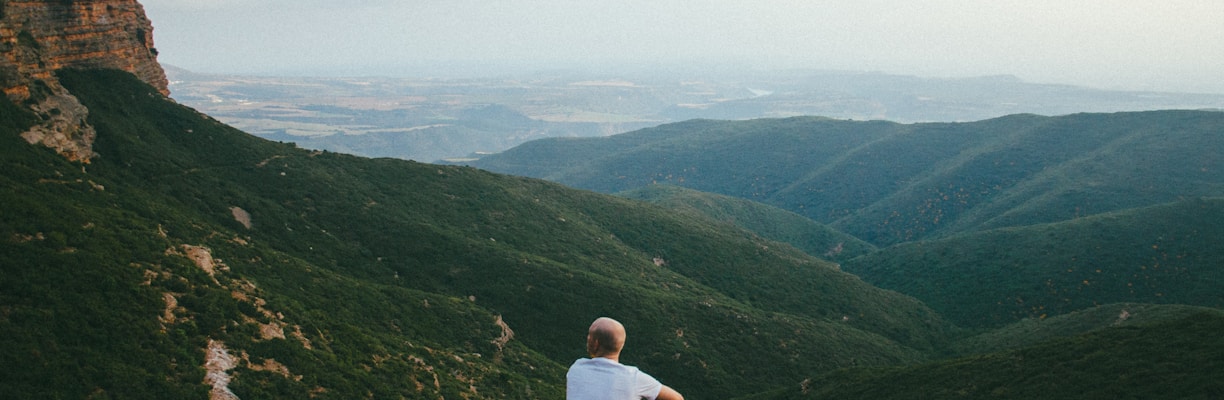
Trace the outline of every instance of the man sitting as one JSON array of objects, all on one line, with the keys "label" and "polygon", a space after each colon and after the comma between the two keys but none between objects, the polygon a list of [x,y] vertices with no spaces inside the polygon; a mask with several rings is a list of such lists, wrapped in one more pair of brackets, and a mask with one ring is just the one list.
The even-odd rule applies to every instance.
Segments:
[{"label": "man sitting", "polygon": [[619,356],[626,340],[626,331],[622,324],[610,318],[603,317],[594,321],[589,329],[587,339],[587,351],[591,358],[583,358],[574,362],[567,374],[567,400],[636,400],[640,399],[661,400],[684,400],[679,393],[637,368],[619,363]]}]

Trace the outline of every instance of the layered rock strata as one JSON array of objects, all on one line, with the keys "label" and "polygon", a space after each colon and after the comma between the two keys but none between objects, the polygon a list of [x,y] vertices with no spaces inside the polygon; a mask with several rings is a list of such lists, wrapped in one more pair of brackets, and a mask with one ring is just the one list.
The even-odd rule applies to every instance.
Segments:
[{"label": "layered rock strata", "polygon": [[152,38],[153,28],[137,0],[54,0],[34,1],[0,0],[0,88],[8,100],[30,109],[42,120],[39,124],[21,135],[30,143],[40,143],[54,149],[71,160],[87,163],[95,155],[91,146],[97,134],[86,121],[88,110],[59,83],[54,71],[64,68],[112,68],[130,72],[168,95],[168,82],[164,72],[156,60],[157,53]]}]

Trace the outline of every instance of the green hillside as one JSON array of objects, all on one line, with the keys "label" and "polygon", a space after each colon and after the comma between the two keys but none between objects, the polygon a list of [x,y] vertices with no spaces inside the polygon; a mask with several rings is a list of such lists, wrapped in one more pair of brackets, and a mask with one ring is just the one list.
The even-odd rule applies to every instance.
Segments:
[{"label": "green hillside", "polygon": [[473,169],[307,151],[249,136],[172,102],[128,74],[110,71],[61,71],[61,80],[90,110],[89,122],[99,131],[92,164],[75,164],[17,137],[31,118],[6,104],[0,112],[3,211],[0,220],[0,391],[70,398],[201,398],[210,389],[205,383],[206,354],[230,354],[229,386],[240,398],[560,398],[566,365],[583,354],[584,329],[596,316],[614,316],[626,324],[631,336],[623,361],[640,366],[693,398],[723,398],[758,392],[844,366],[906,364],[926,359],[949,344],[956,330],[915,299],[871,286],[825,261],[721,223],[684,217],[667,209],[536,180],[503,176]]},{"label": "green hillside", "polygon": [[1172,322],[1205,313],[1219,315],[1220,309],[1181,305],[1165,305],[1130,303],[1115,303],[1072,312],[1067,314],[1045,318],[1030,318],[960,340],[953,346],[954,354],[967,355],[984,354],[1027,347],[1057,339],[1066,338],[1112,328],[1126,326],[1141,327]]},{"label": "green hillside", "polygon": [[1224,314],[1218,310],[1199,311],[1146,324],[1123,325],[1025,347],[1016,350],[906,367],[846,369],[812,378],[792,387],[745,398],[760,399],[1119,399],[1215,399],[1224,396],[1224,381],[1219,379],[1219,373],[1224,367],[1224,340],[1218,334],[1224,327]]},{"label": "green hillside", "polygon": [[1218,243],[1224,235],[1224,198],[1190,200],[1055,223],[966,234],[938,240],[906,243],[845,262],[843,268],[879,286],[913,295],[963,327],[997,326],[1021,319],[1063,314],[1097,305],[1122,302],[1157,303],[1224,307],[1224,268],[1224,247]]},{"label": "green hillside", "polygon": [[689,216],[710,218],[739,226],[767,239],[787,243],[807,253],[821,258],[840,262],[874,251],[874,246],[799,215],[761,203],[668,185],[651,185],[639,189],[618,193],[618,196],[649,202]]},{"label": "green hillside", "polygon": [[538,140],[470,164],[497,172],[545,178],[576,187],[612,193],[660,182],[753,200],[795,212],[879,246],[988,229],[1068,220],[1083,216],[1204,196],[1224,196],[1224,160],[1220,156],[1224,143],[1224,113],[1205,111],[1157,111],[1109,114],[1079,114],[1055,117],[1016,115],[976,122],[903,124],[874,121],[842,121],[811,117],[741,121],[687,121],[604,138]]}]

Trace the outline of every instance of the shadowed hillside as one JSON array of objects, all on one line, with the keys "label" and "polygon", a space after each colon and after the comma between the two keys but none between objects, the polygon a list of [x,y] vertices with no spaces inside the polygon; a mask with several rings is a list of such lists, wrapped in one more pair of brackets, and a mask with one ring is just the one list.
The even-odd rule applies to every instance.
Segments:
[{"label": "shadowed hillside", "polygon": [[1054,340],[1090,333],[1117,327],[1140,327],[1173,322],[1183,319],[1205,315],[1220,315],[1220,309],[1181,305],[1167,305],[1128,303],[1116,303],[1084,309],[1062,315],[1045,318],[1030,318],[959,340],[953,347],[955,354],[966,355],[984,354],[1005,350],[1013,350],[1031,346]]},{"label": "shadowed hillside", "polygon": [[943,239],[902,244],[846,262],[844,268],[877,285],[913,295],[964,327],[996,326],[1020,319],[1056,315],[1101,304],[1124,302],[1161,303],[1224,307],[1224,267],[1224,249],[1218,242],[1224,235],[1224,198],[1190,200],[1055,223],[966,234]]},{"label": "shadowed hillside", "polygon": [[[742,399],[937,399],[960,398],[1020,399],[1111,399],[1134,398],[1214,399],[1224,395],[1224,382],[1218,379],[1220,369],[1224,367],[1224,341],[1215,333],[1224,328],[1224,315],[1218,310],[1201,309],[1195,312],[1173,312],[1146,323],[1124,324],[1008,351],[907,367],[848,369],[812,378],[792,387]],[[1193,353],[1185,352],[1186,347],[1196,349]]]},{"label": "shadowed hillside", "polygon": [[605,138],[540,140],[470,163],[493,171],[545,178],[576,187],[616,193],[658,182],[758,201],[792,211],[880,246],[979,230],[1067,220],[1093,214],[1164,203],[1190,197],[1224,195],[1224,160],[1219,149],[1224,149],[1224,113],[1201,111],[1157,111],[1136,113],[1080,114],[1057,117],[1017,115],[970,123],[899,124],[884,122],[842,121],[808,117],[749,121],[687,121]]},{"label": "shadowed hillside", "polygon": [[651,185],[646,187],[616,194],[623,197],[641,200],[656,204],[686,215],[707,217],[739,226],[765,238],[790,244],[807,253],[827,260],[844,261],[874,251],[875,247],[867,243],[796,214],[757,202],[667,185]]}]

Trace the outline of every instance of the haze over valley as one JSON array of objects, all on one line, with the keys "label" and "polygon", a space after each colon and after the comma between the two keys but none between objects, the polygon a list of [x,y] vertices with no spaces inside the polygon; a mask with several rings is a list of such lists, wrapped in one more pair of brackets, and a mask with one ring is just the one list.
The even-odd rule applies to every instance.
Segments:
[{"label": "haze over valley", "polygon": [[538,138],[600,136],[694,118],[741,119],[815,115],[842,119],[929,122],[974,121],[1022,112],[1051,116],[1071,113],[1224,108],[1224,53],[1207,50],[1224,40],[1224,5],[1191,0],[1157,4],[1138,1],[1037,2],[879,1],[846,3],[775,0],[763,2],[720,0],[695,5],[685,1],[581,2],[517,0],[488,4],[469,1],[435,3],[376,0],[344,5],[327,1],[262,0],[258,2],[151,0],[144,5],[157,24],[159,60],[171,66],[172,97],[247,132],[316,149],[424,161],[473,158]]},{"label": "haze over valley", "polygon": [[581,137],[604,136],[690,119],[736,120],[814,115],[850,120],[886,120],[899,122],[972,121],[1020,113],[1060,115],[1082,112],[1109,112],[1169,109],[1224,109],[1224,94],[1110,91],[1063,85],[1028,83],[1011,76],[941,79],[871,73],[808,70],[683,73],[644,71],[600,74],[562,70],[476,78],[291,77],[201,74],[169,67],[171,97],[235,127],[267,139],[297,143],[303,147],[374,157],[393,157],[427,162],[465,160],[503,151],[527,141],[550,137]]}]

